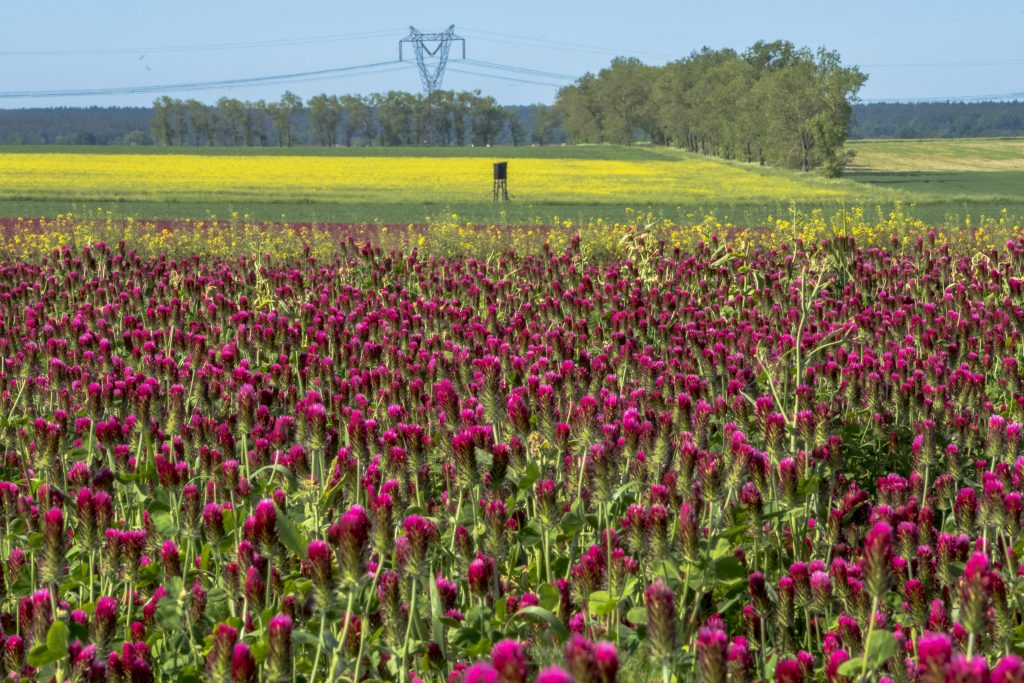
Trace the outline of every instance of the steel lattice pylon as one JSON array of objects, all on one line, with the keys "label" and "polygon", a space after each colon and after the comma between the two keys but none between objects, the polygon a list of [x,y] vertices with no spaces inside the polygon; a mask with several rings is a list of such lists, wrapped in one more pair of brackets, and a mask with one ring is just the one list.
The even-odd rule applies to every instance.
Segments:
[{"label": "steel lattice pylon", "polygon": [[454,33],[454,24],[444,32],[432,33],[425,33],[418,30],[414,27],[410,27],[410,34],[399,42],[399,60],[403,61],[403,47],[405,43],[412,43],[423,86],[427,94],[440,89],[452,42],[459,41],[462,45],[462,59],[465,59],[465,40]]}]

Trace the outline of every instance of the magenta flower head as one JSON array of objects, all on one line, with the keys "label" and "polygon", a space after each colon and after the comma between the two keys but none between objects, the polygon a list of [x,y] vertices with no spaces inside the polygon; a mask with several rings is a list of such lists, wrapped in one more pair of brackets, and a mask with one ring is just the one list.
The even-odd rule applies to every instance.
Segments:
[{"label": "magenta flower head", "polygon": [[90,644],[84,647],[73,654],[72,649],[76,643],[73,643],[69,648],[69,657],[72,661],[72,678],[75,680],[95,680],[91,677],[96,661],[97,653],[95,644]]},{"label": "magenta flower head", "polygon": [[257,679],[257,672],[256,663],[248,645],[244,643],[236,643],[233,649],[231,661],[231,677],[232,683],[254,683]]},{"label": "magenta flower head", "polygon": [[182,501],[181,505],[182,519],[182,526],[186,535],[192,538],[196,538],[199,532],[200,500],[200,495],[198,487],[193,484],[188,484],[182,488]]},{"label": "magenta flower head", "polygon": [[884,594],[888,586],[892,556],[892,527],[884,522],[878,522],[868,533],[865,539],[863,550],[864,574],[867,591],[873,597],[879,597]]},{"label": "magenta flower head", "polygon": [[220,623],[214,628],[213,639],[213,644],[207,658],[206,671],[210,681],[225,681],[229,680],[234,647],[238,640],[238,631],[228,624]]},{"label": "magenta flower head", "polygon": [[116,628],[117,616],[117,601],[111,597],[104,596],[99,598],[96,604],[91,625],[91,639],[97,646],[101,652],[108,652]]},{"label": "magenta flower head", "polygon": [[597,678],[598,683],[616,683],[619,666],[619,661],[617,649],[612,643],[605,641],[601,641],[594,644],[594,661]]},{"label": "magenta flower head", "polygon": [[250,566],[247,571],[243,590],[247,600],[254,608],[262,610],[265,606],[267,585],[261,572],[256,566]]},{"label": "magenta flower head", "polygon": [[682,503],[679,511],[678,518],[680,539],[682,547],[683,556],[687,559],[692,561],[697,556],[699,532],[698,525],[698,515],[694,506],[690,503]]},{"label": "magenta flower head", "polygon": [[839,669],[844,663],[850,659],[850,654],[844,650],[840,649],[832,652],[829,657],[825,670],[825,676],[827,683],[839,683],[848,679],[839,674]]},{"label": "magenta flower head", "polygon": [[381,573],[377,588],[377,594],[388,638],[394,642],[400,642],[404,620],[401,609],[400,580],[398,573],[393,570],[386,570]]},{"label": "magenta flower head", "polygon": [[12,635],[7,638],[5,644],[5,659],[8,671],[20,672],[24,663],[25,655],[25,644],[23,638],[16,635]]},{"label": "magenta flower head", "polygon": [[992,683],[1024,683],[1024,662],[1018,657],[1014,655],[1008,655],[999,660],[991,672],[991,679]]},{"label": "magenta flower head", "polygon": [[41,589],[33,593],[31,597],[32,615],[31,621],[32,625],[33,647],[45,644],[48,631],[53,621],[53,616],[51,606],[51,598],[49,590]]},{"label": "magenta flower head", "polygon": [[987,598],[993,583],[993,575],[989,568],[988,558],[984,553],[976,552],[968,560],[961,578],[960,592],[961,598],[961,621],[968,632],[974,634],[980,634],[985,627]]},{"label": "magenta flower head", "polygon": [[405,535],[408,540],[410,553],[407,568],[410,574],[418,576],[426,565],[426,555],[431,543],[437,539],[439,535],[437,527],[433,522],[418,515],[410,515],[402,522],[405,530]]},{"label": "magenta flower head", "polygon": [[64,517],[61,509],[54,507],[46,513],[44,521],[44,546],[42,555],[41,578],[48,583],[60,583],[64,576],[66,570],[66,566]]},{"label": "magenta flower head", "polygon": [[278,542],[277,525],[277,509],[275,503],[272,499],[261,499],[254,508],[254,526],[253,530],[255,538],[254,542],[258,542],[264,550],[272,553]]},{"label": "magenta flower head", "polygon": [[278,614],[270,619],[268,626],[268,679],[277,683],[291,680],[293,663],[292,658],[292,639],[293,623],[292,618],[284,614]]},{"label": "magenta flower head", "polygon": [[465,670],[461,683],[498,683],[501,679],[498,671],[490,664],[486,662],[479,662]]},{"label": "magenta flower head", "polygon": [[673,591],[658,578],[655,582],[649,585],[645,591],[645,597],[647,616],[648,639],[652,654],[655,658],[664,660],[670,657],[674,651],[676,634],[675,630],[674,597]]},{"label": "magenta flower head", "polygon": [[307,548],[307,554],[311,569],[311,576],[314,592],[314,599],[319,610],[328,608],[334,584],[333,552],[325,541],[317,539],[310,542]]},{"label": "magenta flower head", "polygon": [[557,504],[558,494],[558,489],[555,481],[549,479],[545,479],[535,483],[535,491],[537,503],[538,516],[543,524],[549,525],[555,522],[558,514]]},{"label": "magenta flower head", "polygon": [[572,634],[566,644],[565,658],[569,671],[575,680],[584,683],[589,683],[595,680],[596,676],[594,656],[594,644],[587,638],[579,634]]},{"label": "magenta flower head", "polygon": [[801,683],[805,680],[804,673],[804,668],[801,662],[796,659],[788,658],[781,660],[777,663],[774,676],[776,683]]},{"label": "magenta flower head", "polygon": [[536,683],[574,683],[573,677],[566,671],[557,666],[553,666],[541,670],[537,676]]},{"label": "magenta flower head", "polygon": [[527,402],[521,393],[512,393],[508,398],[506,402],[506,410],[509,421],[514,429],[521,439],[525,439],[530,431],[530,411]]},{"label": "magenta flower head", "polygon": [[339,558],[343,579],[350,584],[355,584],[365,572],[366,557],[371,528],[370,520],[364,508],[358,505],[352,505],[328,531],[328,539],[338,550]]},{"label": "magenta flower head", "polygon": [[728,639],[726,633],[718,628],[701,628],[697,637],[696,646],[700,679],[703,683],[725,683],[727,671],[726,662],[728,644]]},{"label": "magenta flower head", "polygon": [[985,682],[990,680],[990,673],[986,658],[982,656],[977,656],[969,658],[960,654],[955,654],[950,662],[947,671],[947,681],[964,682]]},{"label": "magenta flower head", "polygon": [[497,642],[492,648],[490,653],[492,665],[497,672],[500,683],[526,683],[527,669],[527,664],[525,652],[520,642],[511,638]]},{"label": "magenta flower head", "polygon": [[728,647],[727,658],[728,677],[730,681],[744,682],[752,680],[752,673],[754,666],[754,658],[749,646],[747,639],[741,636],[733,637]]},{"label": "magenta flower head", "polygon": [[953,649],[952,641],[948,635],[940,633],[925,633],[920,636],[917,641],[918,658],[921,669],[920,680],[926,683],[941,683],[945,681],[946,670],[951,660]]},{"label": "magenta flower head", "polygon": [[223,511],[221,506],[216,503],[210,503],[205,506],[202,514],[206,539],[213,545],[217,545],[224,536],[225,531],[223,521]]},{"label": "magenta flower head", "polygon": [[179,549],[177,544],[172,540],[168,540],[161,546],[161,556],[165,578],[169,578],[181,576],[181,569]]},{"label": "magenta flower head", "polygon": [[495,566],[494,558],[481,554],[470,563],[467,572],[470,589],[476,594],[480,596],[486,595],[490,590],[494,576]]}]

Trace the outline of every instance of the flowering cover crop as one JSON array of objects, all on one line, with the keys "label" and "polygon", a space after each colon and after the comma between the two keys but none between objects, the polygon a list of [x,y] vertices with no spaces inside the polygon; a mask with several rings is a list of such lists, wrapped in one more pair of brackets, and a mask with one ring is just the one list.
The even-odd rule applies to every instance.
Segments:
[{"label": "flowering cover crop", "polygon": [[0,664],[12,679],[282,681],[613,682],[617,680],[1021,681],[1024,677],[1021,589],[1024,241],[985,253],[960,251],[926,238],[902,248],[859,247],[851,238],[739,251],[713,241],[686,251],[637,239],[628,257],[582,258],[575,240],[564,250],[481,259],[430,257],[344,242],[335,258],[141,257],[122,242],[0,264],[1,442],[0,497]]},{"label": "flowering cover crop", "polygon": [[[341,202],[479,202],[490,198],[493,159],[473,157],[400,157],[222,156],[171,154],[0,153],[0,198],[79,200],[86,201],[175,200],[216,197],[220,200],[257,201],[277,200]],[[520,158],[511,161],[512,189],[518,200],[531,202],[670,203],[728,197],[733,202],[755,199],[819,202],[842,199],[863,187],[762,171],[703,158],[633,161],[580,159]]]}]

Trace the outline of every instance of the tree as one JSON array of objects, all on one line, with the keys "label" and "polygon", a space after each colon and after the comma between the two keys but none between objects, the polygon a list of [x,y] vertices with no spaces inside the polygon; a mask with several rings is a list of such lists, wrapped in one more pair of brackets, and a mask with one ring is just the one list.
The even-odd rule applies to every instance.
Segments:
[{"label": "tree", "polygon": [[367,140],[372,140],[372,112],[366,100],[358,96],[352,95],[344,95],[339,98],[339,105],[343,114],[342,125],[342,141],[345,146],[351,147],[355,136],[362,131],[366,134]]},{"label": "tree", "polygon": [[602,141],[602,122],[603,106],[598,99],[597,86],[597,77],[588,72],[574,84],[560,89],[556,98],[556,107],[566,133],[577,142],[593,143]]},{"label": "tree", "polygon": [[531,139],[533,143],[543,146],[552,142],[556,132],[560,126],[558,115],[554,107],[549,106],[542,104],[535,104],[530,107],[530,112],[533,124]]},{"label": "tree", "polygon": [[378,95],[374,100],[378,118],[380,141],[382,145],[389,146],[412,144],[416,143],[414,113],[416,97],[408,93],[395,91],[390,91],[383,95]]},{"label": "tree", "polygon": [[466,122],[470,112],[474,105],[474,101],[481,95],[479,90],[472,92],[458,92],[453,99],[451,115],[452,117],[452,128],[456,146],[462,146],[466,144],[467,130]]},{"label": "tree", "polygon": [[293,135],[295,118],[303,111],[303,103],[300,97],[290,91],[286,91],[278,103],[271,103],[267,105],[267,111],[273,125],[279,146],[292,146],[295,142]]},{"label": "tree", "polygon": [[509,111],[508,114],[508,121],[509,133],[512,140],[513,146],[520,146],[524,141],[525,135],[523,126],[519,116],[514,112]]},{"label": "tree", "polygon": [[259,139],[259,145],[266,146],[269,144],[270,136],[269,128],[271,124],[271,118],[269,112],[269,106],[267,102],[261,99],[251,106],[254,124],[254,129],[255,137]]},{"label": "tree", "polygon": [[497,103],[492,96],[474,98],[470,114],[472,122],[472,135],[474,144],[480,146],[489,146],[495,143],[507,120],[505,112]]},{"label": "tree", "polygon": [[243,144],[247,146],[252,144],[252,127],[249,115],[249,106],[238,99],[222,97],[217,101],[217,108],[223,144],[230,146],[238,146]]},{"label": "tree", "polygon": [[213,124],[212,115],[209,107],[205,104],[194,99],[189,99],[184,103],[189,112],[189,120],[194,138],[194,144],[198,146],[209,145],[213,145]]},{"label": "tree", "polygon": [[181,100],[177,99],[171,99],[169,113],[173,122],[173,128],[177,145],[183,147],[187,134],[186,108]]},{"label": "tree", "polygon": [[337,131],[342,115],[342,109],[337,97],[322,94],[313,97],[308,102],[310,127],[314,140],[323,146],[332,147],[337,144]]},{"label": "tree", "polygon": [[153,117],[151,123],[151,130],[153,139],[157,145],[169,146],[173,144],[173,132],[170,114],[170,102],[171,98],[166,95],[154,101],[153,106]]}]

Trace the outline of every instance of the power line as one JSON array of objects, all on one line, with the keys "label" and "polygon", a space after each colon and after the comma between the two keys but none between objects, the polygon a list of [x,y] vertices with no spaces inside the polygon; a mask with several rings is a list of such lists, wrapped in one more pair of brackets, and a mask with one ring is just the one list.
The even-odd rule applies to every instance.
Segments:
[{"label": "power line", "polygon": [[57,50],[0,51],[0,56],[7,57],[69,56],[110,55],[147,53],[145,54],[229,50],[327,43],[376,37],[396,33],[398,30],[383,30],[379,31],[288,39],[279,39],[263,41],[172,46],[146,46],[119,48],[92,48]]},{"label": "power line", "polygon": [[553,79],[560,80],[575,81],[578,77],[558,73],[543,71],[524,67],[520,67],[472,59],[463,59],[463,63],[483,68],[508,71],[521,74]]},{"label": "power line", "polygon": [[479,29],[464,29],[465,33],[479,34],[476,39],[515,46],[524,42],[532,43],[532,47],[571,52],[622,55],[647,56],[669,59],[677,59],[679,55],[647,51],[625,50],[607,46],[600,46],[535,38]]},{"label": "power line", "polygon": [[449,66],[448,71],[454,72],[462,74],[495,79],[512,82],[560,88],[565,84],[538,81],[495,74],[490,74],[482,72],[467,70]]},{"label": "power line", "polygon": [[72,97],[79,96],[97,96],[127,94],[138,94],[202,90],[260,85],[288,82],[300,82],[374,74],[408,69],[408,65],[393,59],[387,62],[276,75],[211,81],[156,85],[127,86],[103,88],[32,91],[0,91],[0,99]]}]

